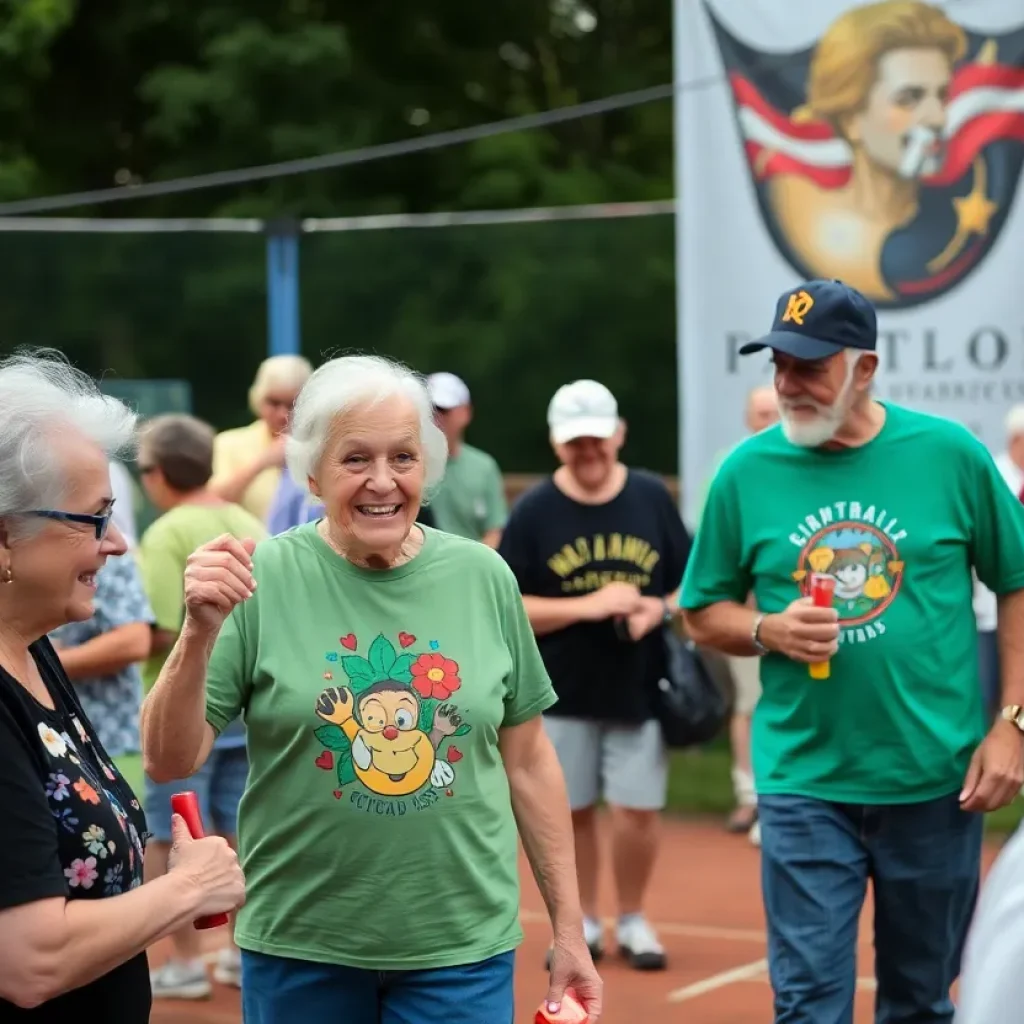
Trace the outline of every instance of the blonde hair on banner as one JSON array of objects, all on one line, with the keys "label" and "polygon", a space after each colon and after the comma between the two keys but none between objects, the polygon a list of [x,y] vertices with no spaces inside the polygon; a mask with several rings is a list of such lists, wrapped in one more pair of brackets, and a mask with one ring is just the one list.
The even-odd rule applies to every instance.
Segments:
[{"label": "blonde hair on banner", "polygon": [[964,30],[937,7],[919,0],[883,0],[877,3],[851,8],[834,21],[821,37],[810,62],[807,90],[807,103],[792,113],[793,120],[803,122],[818,120],[829,122],[839,134],[843,134],[843,121],[863,108],[876,77],[878,60],[886,53],[898,49],[940,49],[952,65],[962,59],[966,52],[967,38]]}]

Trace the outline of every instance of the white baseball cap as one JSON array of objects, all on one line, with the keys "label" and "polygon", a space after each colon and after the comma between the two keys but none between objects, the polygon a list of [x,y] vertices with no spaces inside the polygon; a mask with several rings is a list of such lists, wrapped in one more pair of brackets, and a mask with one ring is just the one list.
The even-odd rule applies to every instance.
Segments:
[{"label": "white baseball cap", "polygon": [[470,404],[470,393],[468,387],[462,379],[450,372],[439,372],[430,375],[427,379],[427,385],[433,406],[438,409],[447,410]]},{"label": "white baseball cap", "polygon": [[555,393],[549,405],[547,417],[552,439],[556,444],[563,444],[581,437],[611,438],[619,427],[619,417],[616,399],[605,386],[594,380],[582,379],[563,386]]}]

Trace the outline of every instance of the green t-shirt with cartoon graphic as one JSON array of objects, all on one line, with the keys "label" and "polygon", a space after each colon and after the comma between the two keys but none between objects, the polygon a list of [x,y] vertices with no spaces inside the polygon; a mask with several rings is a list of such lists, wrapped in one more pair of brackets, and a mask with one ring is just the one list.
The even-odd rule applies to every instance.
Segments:
[{"label": "green t-shirt with cartoon graphic", "polygon": [[960,424],[886,403],[886,420],[879,435],[863,447],[831,451],[804,449],[788,443],[779,425],[743,441],[729,456],[715,477],[685,575],[680,604],[692,610],[723,600],[742,602],[752,588],[761,611],[780,612],[806,591],[813,571],[830,573],[836,580],[834,604],[840,617],[840,645],[827,680],[811,680],[807,666],[773,653],[762,658],[762,696],[753,718],[752,748],[757,793],[799,795],[840,802],[893,803],[924,801],[957,791],[986,728],[978,668],[971,568],[997,594],[1024,588],[1024,508],[1007,488],[987,450]]},{"label": "green t-shirt with cartoon graphic", "polygon": [[473,962],[516,948],[522,937],[519,920],[518,835],[498,741],[499,731],[537,716],[556,701],[513,577],[500,555],[484,545],[424,527],[425,543],[416,558],[392,571],[363,571],[334,554],[309,522],[261,543],[253,556],[256,592],[228,618],[214,646],[207,678],[207,719],[219,730],[243,708],[251,770],[239,811],[240,860],[247,879],[247,902],[239,913],[235,938],[242,949],[381,971],[433,968]]}]

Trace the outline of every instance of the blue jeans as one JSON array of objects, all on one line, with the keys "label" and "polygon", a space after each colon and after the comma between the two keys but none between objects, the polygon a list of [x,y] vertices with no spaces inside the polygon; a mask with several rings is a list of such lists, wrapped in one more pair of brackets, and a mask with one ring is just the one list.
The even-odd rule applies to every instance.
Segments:
[{"label": "blue jeans", "polygon": [[776,1024],[853,1024],[858,922],[870,878],[873,890],[877,991],[875,1024],[952,1024],[954,1010],[948,991],[959,973],[961,953],[979,888],[983,816],[961,811],[957,794],[917,804],[876,806],[838,804],[794,796],[758,795],[761,830],[762,890],[768,926],[768,955]]},{"label": "blue jeans", "polygon": [[997,631],[980,631],[978,635],[979,661],[979,672],[985,709],[989,722],[994,721],[998,716],[1000,709],[1001,691],[1000,664]]},{"label": "blue jeans", "polygon": [[449,968],[400,971],[376,971],[259,954],[242,950],[242,1003],[244,1024],[314,1024],[338,1021],[352,1024],[513,1024],[514,1010],[513,974],[515,954],[513,950],[476,963]]},{"label": "blue jeans", "polygon": [[245,746],[219,749],[215,747],[200,770],[185,780],[158,784],[145,777],[144,804],[148,827],[154,840],[167,843],[171,842],[171,796],[179,791],[191,790],[196,792],[206,833],[231,837],[237,834],[238,807],[246,785],[248,770],[247,750]]}]

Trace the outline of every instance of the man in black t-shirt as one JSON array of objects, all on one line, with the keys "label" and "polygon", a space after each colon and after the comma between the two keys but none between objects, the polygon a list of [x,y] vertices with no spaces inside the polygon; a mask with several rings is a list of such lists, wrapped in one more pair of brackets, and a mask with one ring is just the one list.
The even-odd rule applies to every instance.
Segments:
[{"label": "man in black t-shirt", "polygon": [[561,465],[552,476],[526,493],[513,508],[499,548],[517,578],[527,612],[559,700],[544,718],[565,774],[573,815],[578,874],[587,941],[596,960],[604,950],[597,902],[598,849],[595,810],[601,796],[610,806],[619,915],[616,944],[637,969],[664,969],[666,954],[641,909],[657,848],[657,827],[667,788],[667,757],[658,722],[652,714],[651,693],[665,670],[662,629],[673,613],[691,542],[666,486],[656,475],[624,467],[618,457],[626,432],[613,394],[595,380],[580,380],[559,389],[549,405],[548,420],[552,445]]}]

